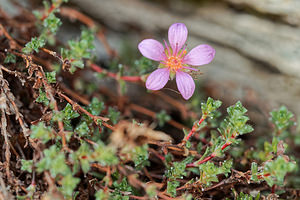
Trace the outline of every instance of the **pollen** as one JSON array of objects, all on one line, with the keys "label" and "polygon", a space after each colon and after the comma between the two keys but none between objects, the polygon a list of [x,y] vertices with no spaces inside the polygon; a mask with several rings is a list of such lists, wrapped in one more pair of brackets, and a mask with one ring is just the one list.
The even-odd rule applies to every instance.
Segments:
[{"label": "pollen", "polygon": [[168,57],[168,58],[166,62],[167,67],[171,68],[169,69],[174,71],[175,71],[175,72],[180,69],[182,68],[182,58],[177,56],[172,56]]}]

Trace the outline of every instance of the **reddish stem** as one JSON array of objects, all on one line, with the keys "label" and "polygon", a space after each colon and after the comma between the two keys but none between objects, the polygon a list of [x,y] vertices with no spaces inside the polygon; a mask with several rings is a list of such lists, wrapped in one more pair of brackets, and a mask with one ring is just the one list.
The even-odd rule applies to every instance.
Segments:
[{"label": "reddish stem", "polygon": [[149,148],[150,153],[151,152],[156,156],[163,161],[165,161],[165,157],[161,155],[156,151],[153,149]]},{"label": "reddish stem", "polygon": [[54,12],[52,11],[56,8],[53,3],[49,9],[48,9],[47,13],[45,13],[41,19],[43,21],[48,17],[51,12]]},{"label": "reddish stem", "polygon": [[263,179],[263,177],[267,177],[271,175],[270,173],[266,173],[268,174],[258,175],[257,178],[259,179]]},{"label": "reddish stem", "polygon": [[197,163],[199,165],[204,163],[210,160],[215,157],[215,154],[211,154],[211,155],[202,160]]},{"label": "reddish stem", "polygon": [[[198,161],[196,164],[192,163],[185,165],[188,167],[196,167],[196,166],[204,163],[210,160],[216,156],[213,152],[211,155],[207,157],[202,160]],[[233,143],[229,142],[228,142],[224,144],[221,148],[222,151]]]},{"label": "reddish stem", "polygon": [[227,142],[229,143],[225,143],[221,148],[223,150],[228,147],[231,143],[232,142]]},{"label": "reddish stem", "polygon": [[271,191],[273,195],[275,192],[275,185],[273,185]]},{"label": "reddish stem", "polygon": [[192,129],[186,137],[185,140],[188,141],[190,137],[194,134],[197,128],[197,126],[199,126],[205,119],[205,117],[202,117],[199,121],[198,123],[193,125]]},{"label": "reddish stem", "polygon": [[271,193],[274,194],[275,192],[276,185],[274,184],[271,189]]},{"label": "reddish stem", "polygon": [[122,80],[130,82],[136,82],[141,81],[141,77],[137,76],[124,76],[120,77]]},{"label": "reddish stem", "polygon": [[108,76],[115,79],[119,79],[130,82],[137,82],[142,81],[141,77],[139,76],[124,76],[118,77],[116,73],[113,73],[106,70],[97,65],[92,63],[91,65],[90,65],[93,70],[100,73],[106,73],[107,75]]}]

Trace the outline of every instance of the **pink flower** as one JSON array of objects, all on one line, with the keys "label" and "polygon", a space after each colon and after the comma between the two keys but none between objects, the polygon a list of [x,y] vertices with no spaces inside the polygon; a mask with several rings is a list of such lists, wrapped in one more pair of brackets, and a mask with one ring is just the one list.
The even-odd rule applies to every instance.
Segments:
[{"label": "pink flower", "polygon": [[142,55],[152,60],[160,62],[159,68],[150,74],[147,79],[146,84],[146,88],[150,90],[160,90],[165,86],[169,79],[170,76],[172,80],[176,75],[176,81],[178,89],[182,95],[184,99],[188,100],[193,94],[195,89],[195,84],[193,79],[187,72],[193,70],[197,71],[197,69],[188,66],[197,66],[206,64],[210,63],[213,59],[215,55],[215,50],[211,46],[207,45],[199,45],[194,48],[187,54],[185,43],[187,38],[188,31],[184,23],[175,23],[169,27],[168,33],[168,37],[170,46],[164,40],[165,47],[159,42],[153,39],[146,39],[139,43],[138,48]]}]

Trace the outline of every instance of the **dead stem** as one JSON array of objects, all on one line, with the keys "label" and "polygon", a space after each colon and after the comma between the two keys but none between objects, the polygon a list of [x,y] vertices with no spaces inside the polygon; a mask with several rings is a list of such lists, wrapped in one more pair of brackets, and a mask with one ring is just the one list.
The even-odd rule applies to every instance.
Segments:
[{"label": "dead stem", "polygon": [[[43,72],[42,74],[43,76],[42,81],[47,95],[50,99],[50,104],[51,102],[54,107],[54,110],[57,112],[59,112],[58,106],[53,94],[54,93],[51,86],[49,85],[45,76]],[[60,134],[62,138],[62,142],[63,148],[67,148],[66,138],[64,130],[64,125],[62,121],[58,121],[59,132],[59,136]]]},{"label": "dead stem", "polygon": [[159,192],[157,195],[161,198],[165,200],[175,200],[179,198],[173,198],[165,195],[164,192]]},{"label": "dead stem", "polygon": [[14,98],[13,99],[8,97],[8,101],[9,100],[11,104],[14,109],[16,117],[17,121],[18,120],[21,127],[23,131],[23,133],[26,139],[30,134],[29,133],[29,129],[26,127],[28,127],[26,123],[25,123],[23,119],[23,115],[20,113],[18,108],[13,100]]},{"label": "dead stem", "polygon": [[11,143],[9,139],[8,142],[8,143],[13,153],[14,153],[18,160],[20,157],[20,156],[17,152],[13,145]]},{"label": "dead stem", "polygon": [[13,71],[8,69],[2,65],[0,63],[0,69],[1,69],[12,75],[14,75],[14,76],[19,78],[19,79],[22,84],[23,86],[26,81],[26,77],[24,75],[17,71]]},{"label": "dead stem", "polygon": [[89,105],[90,103],[90,101],[84,97],[81,96],[77,93],[68,88],[67,86],[62,83],[60,83],[59,86],[62,91],[73,98],[85,105]]},{"label": "dead stem", "polygon": [[[34,88],[40,86],[40,82],[42,82],[43,86],[44,86],[47,97],[50,99],[50,102],[53,106],[55,111],[58,112],[59,112],[57,102],[54,97],[55,93],[53,89],[48,83],[47,79],[43,70],[42,66],[35,64],[32,61],[32,57],[24,55],[22,57],[25,59],[28,70],[29,75],[32,76],[33,72],[35,72],[36,80]],[[63,149],[67,149],[66,136],[65,138],[64,126],[62,121],[58,121],[59,133],[59,134],[62,138],[62,141]]]},{"label": "dead stem", "polygon": [[70,103],[75,111],[83,113],[87,115],[92,119],[93,119],[94,123],[98,126],[99,126],[99,124],[98,120],[101,120],[102,125],[114,131],[115,129],[115,128],[107,123],[106,122],[110,119],[105,117],[92,115],[92,114],[83,108],[78,104],[62,93],[60,92],[58,92],[58,95],[65,99],[66,101]]},{"label": "dead stem", "polygon": [[[9,146],[9,142],[8,136],[6,131],[7,125],[6,114],[4,109],[1,105],[1,134],[3,135],[5,143],[4,147],[5,149],[5,158],[6,160],[5,165],[6,175],[9,182],[13,182],[12,181],[10,173],[10,160],[11,154]],[[3,98],[3,94],[2,92],[1,99]],[[2,105],[2,102],[1,103]]]},{"label": "dead stem", "polygon": [[[154,119],[156,119],[156,114],[155,112],[143,107],[136,104],[131,103],[129,106],[129,108],[135,111],[142,113],[151,117]],[[173,120],[168,120],[170,121],[165,122],[180,130],[187,129],[185,130],[189,130],[189,128]]]},{"label": "dead stem", "polygon": [[0,174],[0,187],[1,185],[0,194],[0,200],[11,200],[13,199],[12,196],[7,189],[7,188],[4,181],[2,177],[2,174]]},{"label": "dead stem", "polygon": [[[28,142],[27,139],[29,135],[29,131],[27,127],[28,127],[26,123],[25,123],[23,119],[23,115],[20,113],[18,108],[16,104],[15,103],[15,99],[14,95],[10,92],[10,89],[7,81],[3,78],[2,69],[6,71],[7,71],[5,67],[1,65],[0,66],[0,77],[2,84],[2,94],[4,95],[3,98],[5,98],[5,104],[9,103],[9,106],[7,106],[7,109],[10,109],[10,112],[14,114],[15,114],[16,118],[18,121],[22,129],[24,137],[26,138],[26,142],[25,146],[27,146]],[[9,102],[6,101],[8,100]]]},{"label": "dead stem", "polygon": [[169,96],[163,92],[160,91],[152,93],[158,96],[167,102],[171,105],[172,105],[180,111],[180,113],[185,120],[188,116],[188,110],[185,104],[184,104],[178,100],[175,99]]},{"label": "dead stem", "polygon": [[198,153],[198,152],[194,150],[189,150],[185,148],[179,144],[176,144],[176,145],[168,143],[156,141],[148,141],[149,144],[153,144],[158,146],[162,148],[163,149],[168,149],[172,151],[174,153],[180,155],[182,155],[186,156],[191,155],[195,157],[196,158],[200,158],[203,156],[199,154]]},{"label": "dead stem", "polygon": [[57,191],[57,189],[53,179],[52,178],[49,172],[47,171],[45,171],[44,174],[44,176],[47,182],[49,187],[49,191],[53,192]]},{"label": "dead stem", "polygon": [[14,49],[18,49],[16,48],[20,49],[21,47],[9,34],[2,24],[0,24],[0,35],[4,35],[9,41],[10,48]]},{"label": "dead stem", "polygon": [[[1,91],[0,95],[0,99],[1,119],[1,134],[3,135],[5,144],[3,147],[4,149],[5,147],[5,160],[6,158],[5,167],[6,173],[8,181],[12,183],[12,181],[10,173],[10,160],[11,156],[10,147],[10,143],[8,137],[7,128],[7,124],[6,113],[10,114],[14,113],[11,110],[11,104],[10,104],[6,101],[12,96],[13,98],[13,96],[10,92],[10,90],[8,86],[8,82],[3,78],[3,74],[1,68],[0,69],[0,91]],[[15,113],[17,117],[17,113],[15,111]]]}]

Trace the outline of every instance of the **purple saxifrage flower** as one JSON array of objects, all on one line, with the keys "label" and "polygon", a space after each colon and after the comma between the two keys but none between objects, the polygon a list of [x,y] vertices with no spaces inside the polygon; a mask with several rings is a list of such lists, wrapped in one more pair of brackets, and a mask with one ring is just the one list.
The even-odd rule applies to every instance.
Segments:
[{"label": "purple saxifrage flower", "polygon": [[169,27],[168,34],[168,38],[170,46],[164,40],[165,47],[159,42],[153,39],[146,39],[139,43],[138,48],[142,55],[147,58],[156,61],[160,62],[159,68],[157,69],[149,75],[146,81],[146,88],[150,90],[160,90],[165,86],[169,79],[170,76],[172,80],[176,75],[176,81],[178,89],[182,95],[184,99],[188,100],[193,94],[195,89],[195,84],[193,79],[187,72],[192,70],[197,71],[197,69],[188,66],[197,66],[206,64],[210,63],[213,59],[215,55],[215,50],[211,46],[207,45],[199,45],[194,48],[187,54],[185,43],[187,38],[188,31],[184,23],[175,23]]}]

